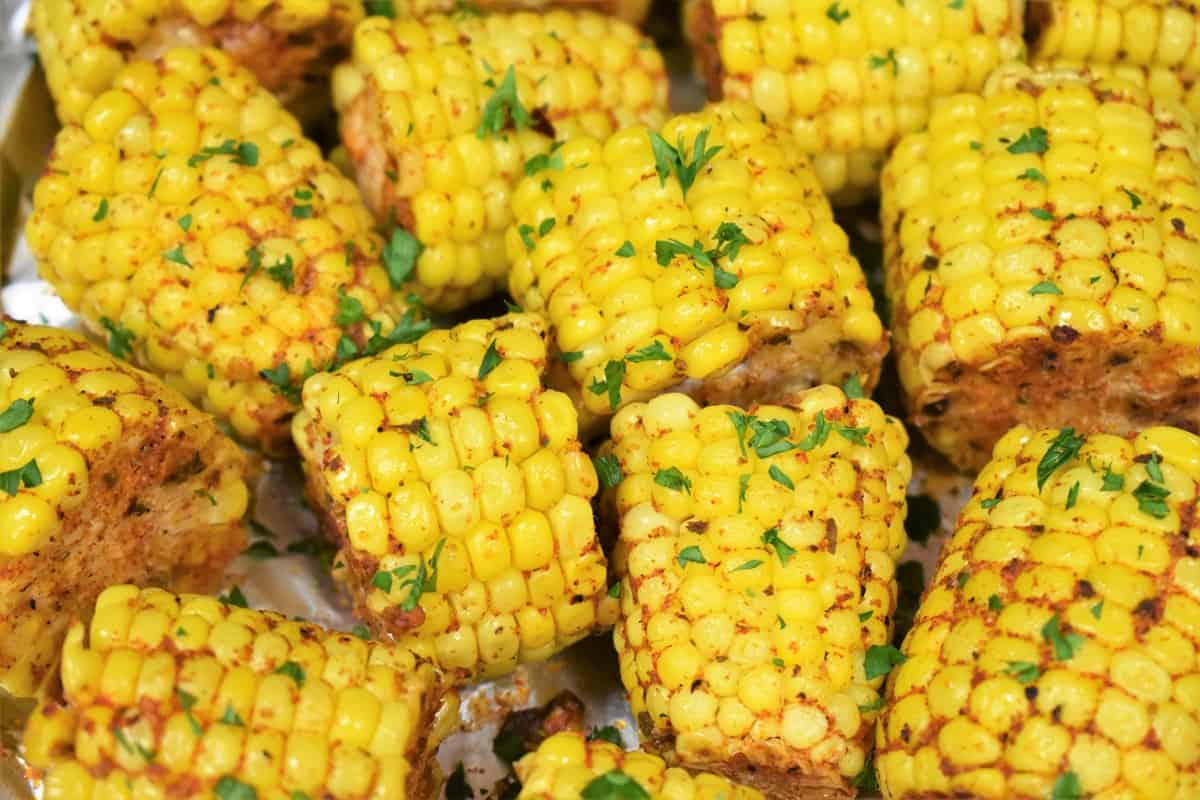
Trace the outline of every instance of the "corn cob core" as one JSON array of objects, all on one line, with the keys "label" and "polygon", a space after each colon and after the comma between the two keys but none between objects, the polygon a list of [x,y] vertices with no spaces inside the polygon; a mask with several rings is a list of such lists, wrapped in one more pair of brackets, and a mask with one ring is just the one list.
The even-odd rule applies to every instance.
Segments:
[{"label": "corn cob core", "polygon": [[[746,104],[726,104],[671,119],[659,132],[641,126],[624,129],[605,141],[581,135],[567,142],[518,186],[513,198],[514,224],[508,231],[508,249],[514,265],[509,282],[511,294],[527,309],[544,311],[552,322],[558,352],[551,383],[569,389],[588,420],[609,415],[621,406],[675,386],[710,403],[777,399],[821,382],[840,382],[857,370],[866,386],[874,385],[887,344],[862,273],[806,159],[788,135],[759,121],[759,114]],[[683,155],[676,167],[662,150],[664,145]]]},{"label": "corn cob core", "polygon": [[24,747],[28,763],[44,772],[45,800],[80,800],[120,797],[154,798],[209,796],[266,800],[312,797],[395,799],[431,797],[434,787],[429,770],[434,750],[456,720],[456,698],[444,695],[434,669],[405,651],[279,615],[226,605],[212,598],[118,585],[101,594],[89,626],[75,621],[63,646],[60,680],[35,711],[25,730]]},{"label": "corn cob core", "polygon": [[352,62],[341,65],[334,74],[334,101],[341,114],[341,131],[367,202],[382,222],[400,221],[424,246],[414,274],[420,295],[434,308],[453,311],[502,287],[509,266],[503,235],[511,220],[510,196],[527,160],[545,153],[553,141],[583,134],[606,136],[618,128],[638,122],[661,124],[666,109],[667,85],[663,59],[649,40],[628,24],[591,12],[559,12],[433,16],[421,20],[369,18],[355,30]]},{"label": "corn cob core", "polygon": [[578,800],[592,783],[601,786],[614,777],[623,776],[633,780],[645,793],[598,793],[593,796],[618,798],[639,797],[649,800],[763,800],[762,794],[754,789],[734,784],[724,777],[708,773],[693,774],[676,767],[670,767],[659,757],[638,751],[628,752],[605,740],[589,740],[577,732],[562,732],[548,738],[533,752],[522,758],[514,767],[522,786],[516,800]]},{"label": "corn cob core", "polygon": [[1110,0],[1047,0],[1029,5],[1027,24],[1031,63],[1036,65],[1063,68],[1086,68],[1104,76],[1148,81],[1151,95],[1156,101],[1183,102],[1194,115],[1200,113],[1200,87],[1196,83],[1200,62],[1200,45],[1197,40],[1198,10],[1185,4],[1154,0],[1134,4]]},{"label": "corn cob core", "polygon": [[211,588],[245,543],[240,521],[249,499],[243,477],[246,461],[237,446],[221,434],[211,418],[197,411],[156,379],[117,360],[72,333],[4,320],[0,322],[0,687],[16,695],[29,695],[52,664],[70,618],[87,613],[99,592],[114,580],[134,580],[196,590]]},{"label": "corn cob core", "polygon": [[541,375],[546,363],[545,328],[536,315],[512,315],[494,320],[473,320],[450,330],[433,331],[414,344],[394,347],[379,357],[352,362],[337,373],[314,376],[304,386],[304,409],[294,420],[295,439],[305,462],[309,492],[326,528],[342,549],[340,556],[359,616],[459,679],[507,673],[519,662],[543,659],[615,619],[618,603],[606,594],[606,562],[597,540],[590,501],[598,489],[597,474],[577,438],[575,411],[566,395],[542,389]]},{"label": "corn cob core", "polygon": [[422,17],[437,13],[454,13],[459,17],[470,16],[483,12],[497,12],[523,10],[546,12],[553,8],[590,10],[616,17],[634,25],[639,25],[645,19],[651,0],[478,0],[468,3],[457,0],[393,0],[393,17]]},{"label": "corn cob core", "polygon": [[1200,796],[1200,669],[1197,665],[1197,630],[1200,625],[1200,534],[1196,514],[1200,476],[1200,437],[1176,428],[1156,427],[1126,436],[1016,427],[998,442],[945,549],[902,650],[908,659],[895,670],[877,732],[877,767],[881,787],[888,799],[970,796],[980,798],[1108,797],[1187,798]]},{"label": "corn cob core", "polygon": [[1193,429],[1200,425],[1200,185],[1194,125],[1187,114],[1126,82],[1085,78],[1073,72],[1037,73],[1018,67],[998,72],[983,95],[959,95],[944,102],[932,116],[929,131],[903,140],[884,173],[882,209],[887,291],[892,300],[898,366],[912,416],[934,446],[962,467],[979,469],[995,441],[1016,423],[1126,432],[1161,420]]},{"label": "corn cob core", "polygon": [[167,383],[230,424],[238,436],[278,455],[289,447],[288,426],[302,376],[362,347],[369,322],[387,333],[399,315],[379,256],[381,243],[352,183],[324,161],[317,146],[302,136],[298,122],[244,70],[219,51],[179,49],[154,62],[139,62],[126,67],[81,119],[58,133],[47,171],[34,190],[35,209],[25,229],[43,275],[92,330],[108,337],[110,349],[163,376]]},{"label": "corn cob core", "polygon": [[690,36],[707,79],[710,97],[750,100],[769,121],[788,127],[802,151],[811,154],[822,185],[838,201],[855,201],[875,188],[885,155],[901,136],[923,128],[937,99],[962,91],[978,91],[994,66],[1024,55],[1020,0],[849,0],[797,3],[786,0],[699,0],[685,14]]},{"label": "corn cob core", "polygon": [[353,0],[282,0],[278,2],[211,0],[120,0],[110,3],[93,0],[33,0],[31,12],[32,26],[38,41],[40,56],[59,117],[65,123],[80,123],[94,100],[113,86],[120,71],[133,60],[157,58],[175,46],[216,46],[253,72],[260,82],[282,99],[300,109],[325,92],[323,76],[349,45],[353,27],[363,14],[361,4]]},{"label": "corn cob core", "polygon": [[868,399],[849,399],[838,388],[823,386],[799,394],[794,406],[700,407],[684,394],[668,394],[626,407],[613,418],[610,451],[624,475],[615,492],[621,532],[614,565],[621,576],[621,620],[614,630],[622,677],[647,747],[686,767],[716,771],[782,798],[819,790],[826,796],[853,796],[847,781],[863,769],[881,680],[864,674],[864,653],[888,640],[896,597],[895,560],[904,549],[905,490],[911,473],[905,428]]}]

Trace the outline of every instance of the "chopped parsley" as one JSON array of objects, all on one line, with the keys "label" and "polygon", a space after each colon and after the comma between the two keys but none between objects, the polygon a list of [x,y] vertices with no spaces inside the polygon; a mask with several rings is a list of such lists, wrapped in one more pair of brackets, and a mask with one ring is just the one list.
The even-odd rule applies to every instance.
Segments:
[{"label": "chopped parsley", "polygon": [[1039,461],[1036,472],[1038,489],[1041,490],[1048,479],[1058,468],[1075,457],[1086,440],[1085,436],[1076,434],[1073,427],[1062,428]]},{"label": "chopped parsley", "polygon": [[866,395],[858,372],[853,372],[845,381],[842,386],[842,390],[848,399],[861,399],[866,397]]},{"label": "chopped parsley", "polygon": [[893,667],[902,663],[907,659],[897,648],[891,645],[872,645],[867,650],[864,661],[866,677],[869,680],[887,675]]},{"label": "chopped parsley", "polygon": [[229,605],[244,608],[248,608],[248,602],[239,586],[234,585],[230,590],[228,594],[223,594],[218,597],[219,602]]},{"label": "chopped parsley", "polygon": [[614,254],[619,257],[631,257],[635,255],[635,251],[634,247],[630,241],[626,240]]},{"label": "chopped parsley", "polygon": [[291,678],[300,689],[304,687],[306,676],[304,669],[295,661],[288,660],[278,667],[274,672]]},{"label": "chopped parsley", "polygon": [[273,368],[261,370],[259,374],[265,380],[281,395],[291,403],[299,405],[301,396],[301,387],[292,385],[290,371],[288,363],[284,362]]},{"label": "chopped parsley", "polygon": [[502,359],[497,349],[494,338],[489,344],[485,352],[479,367],[477,375],[477,379],[482,381],[497,367],[501,364]]},{"label": "chopped parsley", "polygon": [[1032,662],[1018,661],[1008,663],[1005,672],[1016,679],[1020,684],[1029,684],[1036,680],[1040,674],[1038,665]]},{"label": "chopped parsley", "polygon": [[217,800],[257,800],[257,793],[253,786],[244,783],[231,776],[227,775],[219,779],[212,789]]},{"label": "chopped parsley", "polygon": [[613,769],[591,780],[582,790],[580,797],[584,800],[650,800],[651,795],[633,778],[618,769]]},{"label": "chopped parsley", "polygon": [[1041,127],[1034,127],[1021,134],[1018,139],[1007,146],[1007,151],[1011,154],[1043,154],[1048,150],[1047,131]]},{"label": "chopped parsley", "polygon": [[782,565],[786,566],[790,559],[797,553],[796,549],[787,544],[780,536],[776,528],[771,528],[763,533],[761,539],[764,545],[768,547],[773,548]]},{"label": "chopped parsley", "polygon": [[192,266],[185,254],[183,248],[183,244],[180,243],[170,250],[163,252],[162,256],[165,260],[191,268]]},{"label": "chopped parsley", "polygon": [[768,470],[769,476],[776,482],[790,490],[794,490],[795,486],[791,479],[776,465],[772,464]]},{"label": "chopped parsley", "polygon": [[606,489],[615,487],[620,483],[623,477],[619,459],[612,453],[593,457],[592,462],[597,474],[601,486]]},{"label": "chopped parsley", "polygon": [[32,459],[22,466],[0,473],[0,490],[11,496],[16,496],[22,484],[27,488],[34,488],[42,484],[43,478],[35,459]]},{"label": "chopped parsley", "polygon": [[185,232],[189,232],[192,222],[192,214],[187,214],[177,219],[177,225]]},{"label": "chopped parsley", "polygon": [[564,168],[564,164],[561,156],[553,152],[538,154],[527,160],[524,166],[524,175],[531,176],[543,170],[554,168],[560,170]]},{"label": "chopped parsley", "polygon": [[869,68],[873,70],[885,67],[890,66],[894,76],[898,74],[898,64],[894,48],[889,48],[884,56],[873,55],[869,56],[868,64]]},{"label": "chopped parsley", "polygon": [[991,594],[988,599],[988,607],[990,611],[998,613],[1003,610],[1003,604],[1000,598],[997,594]]},{"label": "chopped parsley", "polygon": [[654,477],[654,483],[670,490],[677,492],[683,491],[690,494],[692,487],[691,481],[676,467],[669,467],[671,468],[657,470]]},{"label": "chopped parsley", "polygon": [[1063,632],[1058,614],[1054,614],[1041,630],[1043,639],[1053,645],[1057,660],[1068,660],[1072,658],[1078,649],[1082,647],[1085,640],[1081,635],[1073,632]]},{"label": "chopped parsley", "polygon": [[108,212],[108,202],[107,198],[101,198],[98,208],[92,218],[93,222],[100,222],[104,220]]},{"label": "chopped parsley", "polygon": [[1076,774],[1072,771],[1068,771],[1057,778],[1052,788],[1051,800],[1080,800],[1084,797],[1080,780]]},{"label": "chopped parsley", "polygon": [[285,255],[284,258],[266,269],[266,274],[273,280],[281,285],[285,290],[289,290],[294,286],[295,280],[292,257],[289,255]]},{"label": "chopped parsley", "polygon": [[0,415],[0,433],[6,433],[21,427],[31,419],[33,412],[33,401],[21,398],[12,402]]},{"label": "chopped parsley", "polygon": [[671,355],[666,350],[662,343],[656,340],[650,344],[628,355],[625,360],[632,363],[640,363],[652,361],[672,361]]},{"label": "chopped parsley", "polygon": [[1062,295],[1063,293],[1057,285],[1049,281],[1042,281],[1030,288],[1028,294],[1033,295],[1051,294],[1054,295]]},{"label": "chopped parsley", "polygon": [[745,571],[757,568],[764,563],[761,559],[752,559],[729,571],[732,573],[735,572]]},{"label": "chopped parsley", "polygon": [[819,411],[814,421],[814,427],[802,441],[798,445],[799,449],[806,452],[810,451],[823,444],[827,440],[831,427],[825,419],[823,411]]},{"label": "chopped parsley", "polygon": [[1165,501],[1171,492],[1165,487],[1158,485],[1147,480],[1140,483],[1132,493],[1138,504],[1139,510],[1157,519],[1162,519],[1169,515],[1170,509]]},{"label": "chopped parsley", "polygon": [[602,727],[594,728],[587,736],[588,741],[593,741],[600,740],[609,742],[620,747],[623,744],[619,732],[615,726],[608,725]]},{"label": "chopped parsley", "polygon": [[361,302],[356,298],[347,294],[344,286],[339,286],[337,294],[337,311],[333,321],[340,326],[348,326],[362,321],[366,317],[365,310]]},{"label": "chopped parsley", "polygon": [[528,128],[531,123],[531,115],[521,103],[518,94],[514,67],[510,64],[502,80],[486,103],[476,133],[477,138],[484,139],[491,135],[498,135],[510,124],[518,130]]},{"label": "chopped parsley", "polygon": [[100,320],[101,324],[109,333],[107,347],[110,353],[118,358],[127,359],[133,355],[132,344],[134,340],[134,334],[119,323],[107,317],[102,316]]},{"label": "chopped parsley", "polygon": [[190,157],[187,162],[188,167],[194,167],[218,155],[227,155],[232,157],[234,163],[252,167],[258,165],[258,147],[253,142],[238,142],[232,139],[226,139],[222,144],[216,147],[203,147],[197,154]]},{"label": "chopped parsley", "polygon": [[1122,192],[1127,196],[1131,203],[1132,209],[1136,210],[1142,203],[1142,201],[1140,197],[1124,187],[1121,187]]},{"label": "chopped parsley", "polygon": [[594,379],[588,388],[594,394],[600,395],[607,393],[611,410],[615,410],[621,402],[621,385],[625,374],[626,366],[624,360],[610,360],[605,366],[604,373],[606,378],[602,382]]},{"label": "chopped parsley", "polygon": [[1016,177],[1020,180],[1030,180],[1044,183],[1048,183],[1047,179],[1041,171],[1033,167],[1029,167],[1024,172]]},{"label": "chopped parsley", "polygon": [[1076,481],[1069,490],[1065,508],[1069,510],[1076,505],[1081,486],[1079,481]]},{"label": "chopped parsley", "polygon": [[416,266],[417,260],[425,248],[412,234],[402,228],[394,227],[390,239],[383,249],[382,257],[391,286],[397,289],[410,279]]},{"label": "chopped parsley", "polygon": [[677,140],[677,146],[672,146],[656,132],[650,132],[650,139],[660,185],[664,185],[671,173],[675,172],[684,195],[693,184],[701,169],[724,148],[720,146],[706,148],[710,129],[706,128],[697,134],[690,157],[686,146],[681,135]]},{"label": "chopped parsley", "polygon": [[707,564],[706,560],[698,546],[693,545],[682,548],[675,559],[680,567],[685,567],[687,563]]},{"label": "chopped parsley", "polygon": [[850,12],[841,8],[839,2],[834,2],[827,8],[825,13],[826,17],[840,25],[845,20],[850,17]]},{"label": "chopped parsley", "polygon": [[1040,220],[1045,221],[1054,221],[1055,217],[1053,213],[1043,208],[1031,208],[1029,211],[1031,215]]}]

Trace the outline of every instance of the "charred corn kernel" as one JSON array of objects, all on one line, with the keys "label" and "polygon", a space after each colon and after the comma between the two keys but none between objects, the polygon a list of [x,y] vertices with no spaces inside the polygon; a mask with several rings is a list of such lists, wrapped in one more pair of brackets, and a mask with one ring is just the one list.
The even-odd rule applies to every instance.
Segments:
[{"label": "charred corn kernel", "polygon": [[1200,584],[1195,513],[1200,435],[1164,425],[1125,435],[1034,429],[1020,424],[997,442],[992,458],[979,475],[902,648],[902,663],[892,671],[877,731],[876,769],[884,798],[950,797],[965,793],[977,798],[1114,797],[1178,798],[1193,795],[1200,779],[1200,707],[1193,701],[1200,677],[1192,626],[1200,610],[1195,601]]},{"label": "charred corn kernel", "polygon": [[[457,697],[445,691],[434,666],[393,645],[367,641],[273,613],[239,609],[204,598],[118,584],[99,596],[88,636],[81,621],[71,624],[62,653],[62,681],[52,681],[25,727],[25,754],[53,797],[111,797],[82,790],[116,770],[145,791],[135,797],[190,796],[210,792],[219,797],[345,797],[418,798],[427,796],[433,755],[456,711]],[[138,620],[151,618],[170,631],[195,625],[188,608],[204,602],[212,626],[181,653],[166,638],[151,642],[137,636]],[[145,683],[149,670],[163,670],[155,691],[139,696],[123,689],[136,682]],[[67,680],[70,675],[102,671],[107,680]],[[401,780],[388,779],[390,763],[403,765]]]},{"label": "charred corn kernel", "polygon": [[[114,580],[165,584],[180,589],[211,589],[245,543],[240,521],[247,507],[246,460],[239,448],[219,431],[212,417],[199,412],[157,379],[119,361],[74,333],[0,319],[0,567],[0,687],[15,695],[30,695],[54,661],[68,622],[88,611],[99,593]],[[122,620],[123,629],[140,641],[156,644],[167,630],[160,616],[148,614]],[[104,677],[120,693],[153,692],[157,673],[147,666],[139,689],[137,671]]]},{"label": "charred corn kernel", "polygon": [[[755,789],[733,783],[725,777],[710,773],[690,774],[679,767],[670,767],[659,757],[635,751],[626,753],[612,743],[600,739],[590,740],[575,732],[561,732],[550,736],[534,751],[523,757],[514,767],[521,786],[517,800],[574,800],[581,797],[640,797],[657,800],[761,800],[763,795]],[[641,788],[639,793],[632,784]]]},{"label": "charred corn kernel", "polygon": [[814,383],[840,383],[856,371],[867,388],[874,384],[887,343],[862,274],[806,160],[788,134],[763,123],[749,105],[732,103],[673,118],[660,131],[640,126],[625,128],[604,141],[580,135],[563,145],[543,167],[520,182],[513,196],[514,221],[508,232],[511,294],[527,309],[543,311],[550,317],[561,362],[551,377],[574,397],[588,421],[611,414],[623,405],[680,385],[708,400],[769,400]]},{"label": "charred corn kernel", "polygon": [[352,60],[338,67],[333,78],[334,100],[341,116],[340,131],[366,200],[381,222],[401,224],[422,246],[412,273],[418,294],[434,308],[455,310],[502,287],[509,268],[504,232],[511,222],[510,199],[518,179],[552,156],[554,142],[585,133],[602,136],[633,123],[660,124],[666,111],[667,83],[663,59],[650,41],[629,24],[588,11],[557,10],[541,14],[435,15],[416,20],[373,17],[360,24],[355,31]]},{"label": "charred corn kernel", "polygon": [[[298,112],[312,116],[328,107],[328,96],[318,76],[332,69],[333,61],[350,43],[354,24],[363,17],[362,5],[351,0],[289,0],[283,4],[173,1],[101,3],[94,0],[39,0],[32,4],[31,22],[59,118],[65,123],[81,123],[93,128],[114,130],[137,111],[126,105],[92,106],[93,101],[114,85],[124,66],[139,59],[154,59],[173,46],[215,46],[252,72],[263,85]],[[187,118],[170,117],[161,121],[156,136],[182,143],[196,134],[195,127]],[[174,86],[162,98],[171,110],[177,110],[182,87]]]},{"label": "charred corn kernel", "polygon": [[938,101],[957,92],[979,91],[994,66],[1023,56],[1022,27],[1023,3],[1006,0],[895,3],[860,0],[804,3],[750,2],[743,0],[688,0],[684,11],[685,33],[691,39],[711,97],[750,101],[770,122],[790,129],[800,150],[811,155],[820,182],[836,203],[854,202],[875,190],[887,152],[904,135],[923,129]]},{"label": "charred corn kernel", "polygon": [[645,18],[650,4],[649,0],[564,0],[484,0],[466,5],[448,0],[392,0],[393,16],[398,18],[427,16],[431,14],[455,12],[456,17],[463,18],[477,15],[481,12],[491,12],[518,10],[545,11],[552,6],[569,9],[582,8],[617,17],[634,25],[641,24]]},{"label": "charred corn kernel", "polygon": [[1194,290],[1200,279],[1196,258],[1200,177],[1190,116],[1126,81],[1092,78],[1069,71],[1037,73],[1018,66],[997,70],[982,94],[950,97],[933,113],[928,132],[907,137],[897,148],[884,173],[882,206],[887,293],[891,298],[898,367],[913,419],[933,445],[961,467],[979,469],[996,441],[1016,423],[1124,432],[1160,422],[1193,428],[1200,423],[1200,296]]},{"label": "charred corn kernel", "polygon": [[566,396],[542,388],[541,376],[548,362],[545,324],[537,314],[516,314],[492,320],[476,319],[348,364],[334,374],[316,375],[305,384],[302,410],[293,421],[295,439],[304,461],[309,495],[323,510],[360,617],[422,658],[437,662],[456,681],[508,673],[520,662],[542,659],[615,620],[619,602],[607,592],[605,558],[598,543],[590,501],[598,489],[597,473],[578,440],[575,410]]},{"label": "charred corn kernel", "polygon": [[1136,4],[1082,0],[1053,0],[1037,7],[1029,16],[1027,38],[1031,42],[1030,59],[1036,66],[1089,70],[1094,74],[1144,82],[1157,102],[1175,101],[1185,104],[1193,114],[1200,113],[1200,90],[1195,81],[1195,65],[1200,62],[1200,49],[1196,44],[1197,12],[1189,8],[1159,1]]},{"label": "charred corn kernel", "polygon": [[790,406],[700,406],[686,395],[670,393],[623,408],[613,419],[605,456],[617,459],[624,477],[611,493],[621,527],[613,562],[621,581],[622,618],[614,630],[622,677],[646,747],[668,750],[681,766],[713,769],[768,792],[796,783],[841,793],[862,769],[870,749],[870,727],[881,683],[875,663],[888,640],[895,600],[894,561],[904,549],[905,488],[912,472],[904,427],[868,399],[850,399],[839,389],[824,385],[797,394]]},{"label": "charred corn kernel", "polygon": [[[113,87],[96,98],[80,124],[68,124],[58,135],[47,173],[35,188],[35,209],[25,229],[43,275],[94,332],[107,339],[110,351],[158,374],[195,403],[227,422],[239,438],[278,456],[289,451],[288,424],[303,378],[313,371],[413,334],[414,315],[403,316],[379,259],[382,244],[352,184],[323,159],[315,144],[303,137],[298,122],[226,55],[214,50],[177,50],[154,62],[131,63],[115,78]],[[163,126],[189,133],[162,135]]]}]

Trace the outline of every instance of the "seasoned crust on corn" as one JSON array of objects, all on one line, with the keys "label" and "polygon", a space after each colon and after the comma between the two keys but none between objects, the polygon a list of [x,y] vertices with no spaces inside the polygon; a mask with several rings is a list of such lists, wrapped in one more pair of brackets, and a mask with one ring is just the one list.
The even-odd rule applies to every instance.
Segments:
[{"label": "seasoned crust on corn", "polygon": [[68,634],[56,679],[25,727],[24,754],[43,777],[47,800],[108,796],[163,797],[257,797],[261,800],[304,797],[421,799],[432,797],[437,785],[431,771],[435,748],[457,722],[457,698],[445,692],[434,669],[404,650],[268,612],[232,607],[212,598],[118,585],[105,590],[88,625],[75,620]]},{"label": "seasoned crust on corn", "polygon": [[774,401],[820,383],[840,383],[856,371],[867,388],[875,384],[888,343],[862,273],[805,157],[787,134],[760,121],[758,112],[744,103],[727,103],[671,119],[660,131],[639,126],[625,129],[606,140],[580,136],[569,141],[517,187],[513,199],[514,220],[507,236],[512,267],[509,290],[523,307],[549,315],[558,352],[550,382],[571,393],[583,410],[586,428],[626,404],[674,387],[708,403]]},{"label": "seasoned crust on corn", "polygon": [[852,202],[874,192],[886,153],[902,135],[922,129],[936,100],[959,91],[978,91],[994,66],[1023,55],[1021,0],[967,0],[899,3],[844,0],[828,3],[789,3],[776,0],[688,0],[684,15],[686,30],[712,97],[750,101],[768,120],[791,131],[800,150],[811,155],[822,186],[838,202]]},{"label": "seasoned crust on corn", "polygon": [[1071,429],[1037,431],[1018,425],[996,444],[991,462],[981,471],[903,646],[904,661],[893,672],[877,732],[876,768],[885,799],[1099,797],[1188,798],[1200,796],[1200,669],[1196,662],[1200,623],[1200,491],[1200,437],[1176,428],[1155,427],[1125,436],[1091,434],[1084,438]]},{"label": "seasoned crust on corn", "polygon": [[[521,787],[516,800],[578,800],[590,785],[596,785],[589,797],[645,797],[651,800],[674,800],[681,797],[696,800],[763,800],[763,795],[755,789],[734,784],[725,778],[712,774],[690,774],[679,767],[669,767],[660,757],[637,751],[627,752],[605,740],[589,740],[580,732],[563,732],[546,739],[535,751],[527,755],[514,765]],[[614,790],[618,786],[624,786],[625,778],[634,781],[642,792],[627,788],[624,793]],[[603,793],[607,781],[615,788]]]},{"label": "seasoned crust on corn", "polygon": [[962,468],[979,469],[993,444],[1017,422],[1123,433],[1160,422],[1200,431],[1200,172],[1194,123],[1186,112],[1125,81],[1099,79],[1067,71],[1038,73],[1018,66],[996,72],[983,95],[959,95],[945,101],[933,115],[929,131],[904,139],[884,172],[882,211],[887,291],[892,300],[897,362],[911,416],[932,444]]},{"label": "seasoned crust on corn", "polygon": [[904,427],[868,399],[850,399],[838,388],[823,386],[798,394],[792,407],[757,405],[744,412],[732,406],[700,407],[684,394],[668,394],[626,407],[614,417],[605,456],[616,458],[623,476],[614,493],[621,532],[613,563],[621,578],[621,617],[614,635],[623,680],[646,747],[687,768],[717,772],[781,798],[853,796],[850,781],[864,769],[870,747],[870,723],[881,680],[865,676],[864,653],[888,641],[896,598],[895,560],[904,549],[905,492],[911,473]]},{"label": "seasoned crust on corn", "polygon": [[158,374],[199,405],[228,422],[239,437],[279,456],[290,449],[289,425],[302,376],[400,335],[413,317],[402,317],[380,258],[382,243],[352,183],[325,161],[316,145],[303,137],[298,122],[243,69],[217,50],[177,50],[154,62],[137,62],[126,67],[81,119],[58,133],[46,173],[38,182],[26,233],[43,275],[92,331],[109,339],[111,350]]},{"label": "seasoned crust on corn", "polygon": [[341,116],[340,130],[366,201],[381,222],[399,221],[425,246],[413,274],[420,294],[432,307],[452,311],[502,288],[508,267],[503,235],[510,221],[509,198],[527,160],[546,153],[553,141],[585,133],[602,136],[637,121],[658,125],[666,114],[667,84],[663,60],[651,41],[626,23],[590,12],[556,10],[541,14],[435,15],[420,20],[371,18],[356,27],[352,60],[338,67],[334,77],[334,100]]},{"label": "seasoned crust on corn", "polygon": [[64,123],[80,122],[92,101],[112,86],[120,70],[133,61],[156,59],[175,47],[218,47],[256,75],[259,82],[298,112],[310,116],[329,108],[327,75],[348,49],[354,24],[363,17],[362,4],[356,0],[283,0],[279,2],[230,4],[227,0],[153,0],[144,4],[129,0],[107,3],[96,0],[33,0],[31,14],[32,27],[38,40],[40,57],[59,116]]},{"label": "seasoned crust on corn", "polygon": [[72,333],[4,320],[0,337],[0,496],[0,686],[16,695],[31,694],[51,665],[70,619],[87,614],[99,592],[114,582],[129,581],[196,591],[214,588],[226,566],[245,545],[241,519],[247,505],[244,456],[207,415],[197,411],[158,380],[115,359]]},{"label": "seasoned crust on corn", "polygon": [[375,357],[353,362],[335,373],[313,376],[304,386],[304,408],[293,420],[295,438],[304,461],[308,494],[330,538],[339,545],[339,575],[349,586],[358,615],[374,629],[440,665],[455,681],[507,673],[521,661],[541,660],[616,619],[617,602],[606,590],[606,561],[597,540],[590,501],[598,489],[596,473],[577,437],[575,411],[566,395],[543,389],[541,377],[547,358],[544,322],[534,314],[466,322],[451,330],[434,330],[413,344],[396,346]]}]

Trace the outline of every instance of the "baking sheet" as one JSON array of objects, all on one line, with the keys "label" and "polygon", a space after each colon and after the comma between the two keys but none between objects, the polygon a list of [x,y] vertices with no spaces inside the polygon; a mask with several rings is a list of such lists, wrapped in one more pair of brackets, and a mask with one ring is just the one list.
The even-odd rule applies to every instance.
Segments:
[{"label": "baking sheet", "polygon": [[[23,5],[0,9],[5,25],[0,34],[0,217],[0,309],[16,319],[78,329],[78,319],[63,305],[49,285],[37,277],[36,265],[18,230],[29,210],[33,180],[40,170],[53,134],[53,112],[29,42],[20,38]],[[627,748],[637,746],[637,732],[620,686],[616,655],[607,633],[584,641],[547,662],[525,666],[508,678],[480,683],[463,691],[462,731],[446,740],[437,756],[444,773],[449,774],[461,760],[476,797],[485,797],[506,769],[492,754],[492,742],[506,709],[544,704],[562,689],[569,689],[585,701],[587,727],[616,725]],[[303,617],[335,629],[350,630],[356,623],[328,576],[314,515],[303,505],[299,468],[294,464],[267,463],[256,483],[252,520],[247,523],[249,540],[269,542],[253,549],[280,554],[266,559],[243,555],[229,569],[226,589],[239,586],[251,606]],[[968,480],[948,470],[917,442],[911,452],[917,467],[910,495],[928,497],[912,502],[911,531],[928,539],[911,542],[901,562],[916,562],[903,569],[910,606],[919,587],[913,579],[919,569],[930,576],[938,547],[970,490]],[[664,48],[672,79],[672,106],[679,111],[700,106],[704,93],[692,77],[690,55],[680,46],[677,23],[660,18],[649,26]],[[16,742],[3,736],[26,706],[0,697],[0,795],[19,799],[34,795],[12,750]],[[878,233],[872,209],[851,209],[839,214],[875,287],[879,286]],[[878,389],[875,396],[893,413],[898,413],[894,380]]]}]

